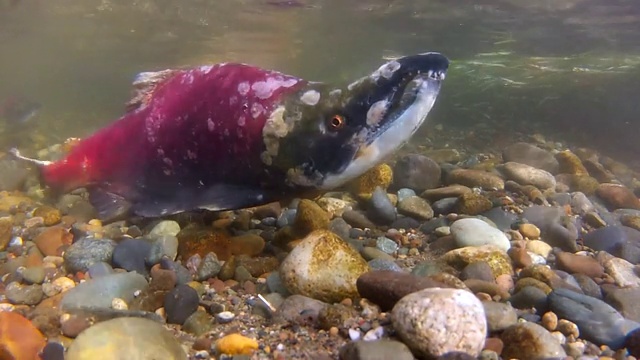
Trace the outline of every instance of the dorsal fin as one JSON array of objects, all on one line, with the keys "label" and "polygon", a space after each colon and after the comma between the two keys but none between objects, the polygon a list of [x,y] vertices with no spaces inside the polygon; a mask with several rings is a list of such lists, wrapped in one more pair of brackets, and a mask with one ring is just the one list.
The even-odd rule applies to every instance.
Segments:
[{"label": "dorsal fin", "polygon": [[153,93],[158,86],[167,79],[181,70],[169,69],[164,70],[153,72],[142,72],[137,75],[132,83],[133,89],[132,97],[126,104],[126,111],[133,111],[138,109],[147,105]]}]

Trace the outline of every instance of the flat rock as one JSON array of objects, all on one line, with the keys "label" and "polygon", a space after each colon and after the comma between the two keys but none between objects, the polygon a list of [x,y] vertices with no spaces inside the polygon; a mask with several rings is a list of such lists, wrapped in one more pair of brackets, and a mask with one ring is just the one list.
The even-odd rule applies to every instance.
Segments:
[{"label": "flat rock", "polygon": [[187,360],[187,355],[181,345],[171,332],[165,329],[161,324],[148,319],[131,317],[133,318],[118,318],[98,323],[83,331],[71,344],[64,359],[70,360],[99,359],[110,360],[129,359],[152,359]]},{"label": "flat rock", "polygon": [[482,303],[470,292],[458,289],[433,288],[421,290],[410,294],[402,298],[393,308],[391,315],[393,326],[398,335],[417,357],[431,358],[440,356],[450,352],[460,352],[476,357],[480,354],[485,341],[487,330],[487,323]]},{"label": "flat rock", "polygon": [[610,210],[614,210],[623,208],[640,210],[640,199],[636,196],[632,190],[621,184],[603,183],[598,186],[596,190],[596,195],[606,203]]},{"label": "flat rock", "polygon": [[499,176],[486,171],[469,169],[455,169],[448,174],[447,178],[447,182],[449,185],[456,184],[462,185],[473,188],[474,187],[479,187],[486,190],[500,190],[504,189],[504,180]]},{"label": "flat rock", "polygon": [[134,298],[135,291],[141,291],[147,288],[148,284],[144,276],[133,272],[129,273],[116,273],[100,277],[86,281],[65,292],[61,304],[62,309],[66,310],[75,309],[106,309],[110,308],[114,298],[118,298],[123,299],[126,303],[130,303]]},{"label": "flat rock", "polygon": [[640,324],[626,319],[614,308],[601,300],[565,289],[556,289],[549,295],[548,300],[549,309],[557,314],[559,318],[566,319],[574,323],[578,326],[581,337],[598,345],[606,345],[613,349],[620,349],[624,344],[626,334],[633,329],[640,327]]}]

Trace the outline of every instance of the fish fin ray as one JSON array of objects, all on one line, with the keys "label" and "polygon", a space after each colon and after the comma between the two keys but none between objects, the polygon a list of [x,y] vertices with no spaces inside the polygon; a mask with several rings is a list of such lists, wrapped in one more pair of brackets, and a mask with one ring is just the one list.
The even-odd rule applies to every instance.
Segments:
[{"label": "fish fin ray", "polygon": [[103,189],[99,187],[94,187],[86,190],[89,192],[89,201],[96,210],[100,219],[104,221],[113,221],[130,213],[131,203],[121,196],[115,193]]},{"label": "fish fin ray", "polygon": [[172,197],[161,199],[154,197],[153,200],[145,201],[141,201],[134,204],[132,210],[136,215],[144,217],[153,217],[170,215],[186,211],[197,210],[221,211],[246,208],[274,201],[276,195],[263,189],[246,186],[229,184],[216,184],[205,190],[184,190],[176,192]]},{"label": "fish fin ray", "polygon": [[126,104],[126,111],[134,111],[147,105],[151,99],[152,95],[159,85],[179,71],[174,69],[167,69],[165,70],[150,72],[142,72],[137,74],[132,84],[133,88],[131,99]]}]

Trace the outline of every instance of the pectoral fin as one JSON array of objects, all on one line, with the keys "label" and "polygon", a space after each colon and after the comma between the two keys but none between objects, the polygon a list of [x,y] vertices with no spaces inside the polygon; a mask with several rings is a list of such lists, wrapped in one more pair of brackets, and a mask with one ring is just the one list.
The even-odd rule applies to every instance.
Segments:
[{"label": "pectoral fin", "polygon": [[123,197],[117,194],[108,191],[98,187],[89,189],[89,201],[96,210],[98,214],[99,219],[106,222],[110,221],[114,221],[123,217],[129,215],[132,204]]}]

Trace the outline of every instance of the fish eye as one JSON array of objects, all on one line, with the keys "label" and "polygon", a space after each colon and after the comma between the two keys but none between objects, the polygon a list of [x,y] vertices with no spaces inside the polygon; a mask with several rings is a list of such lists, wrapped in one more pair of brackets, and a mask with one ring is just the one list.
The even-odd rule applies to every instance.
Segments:
[{"label": "fish eye", "polygon": [[329,118],[328,123],[328,127],[332,130],[336,131],[342,129],[346,124],[346,119],[341,115],[336,114]]}]

